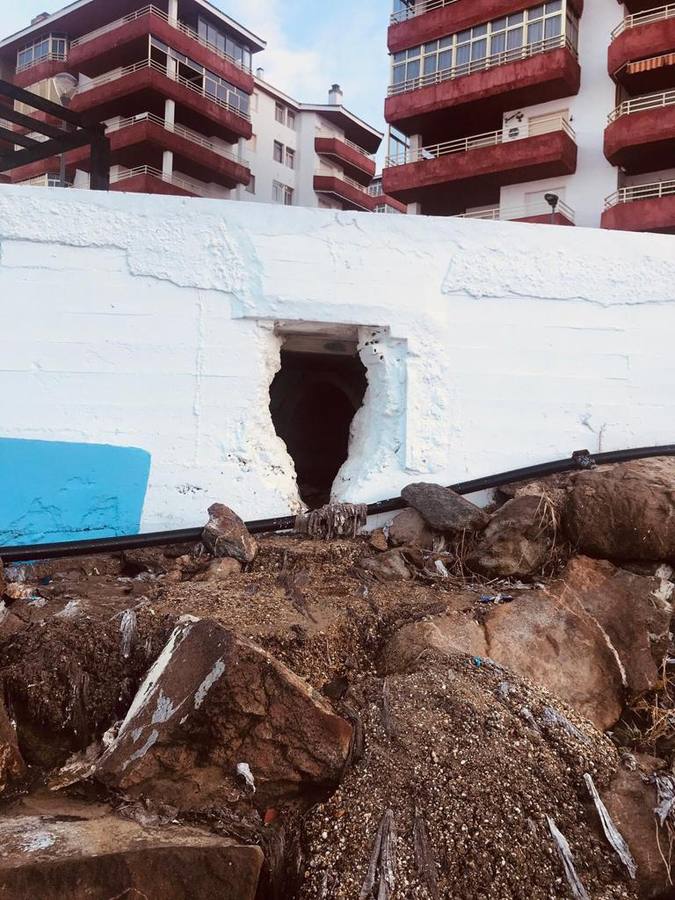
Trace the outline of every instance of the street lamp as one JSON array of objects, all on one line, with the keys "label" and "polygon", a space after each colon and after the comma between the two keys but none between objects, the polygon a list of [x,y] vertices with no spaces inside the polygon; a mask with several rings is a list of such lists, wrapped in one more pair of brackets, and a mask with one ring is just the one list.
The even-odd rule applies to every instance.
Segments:
[{"label": "street lamp", "polygon": [[550,205],[551,209],[551,224],[555,224],[555,216],[557,207],[560,199],[559,196],[553,193],[546,193],[544,197],[545,201]]}]

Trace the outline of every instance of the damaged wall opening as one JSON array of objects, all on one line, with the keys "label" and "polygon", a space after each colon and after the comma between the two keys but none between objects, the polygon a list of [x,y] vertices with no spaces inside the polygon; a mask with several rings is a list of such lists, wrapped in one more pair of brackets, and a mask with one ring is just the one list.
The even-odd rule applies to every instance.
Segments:
[{"label": "damaged wall opening", "polygon": [[296,469],[299,494],[304,503],[312,510],[329,502],[333,483],[341,467],[348,457],[350,427],[355,414],[362,404],[367,386],[366,369],[359,356],[356,329],[348,329],[346,336],[336,329],[336,333],[285,333],[279,330],[284,339],[281,355],[281,366],[270,387],[270,410],[276,433],[285,443]]}]

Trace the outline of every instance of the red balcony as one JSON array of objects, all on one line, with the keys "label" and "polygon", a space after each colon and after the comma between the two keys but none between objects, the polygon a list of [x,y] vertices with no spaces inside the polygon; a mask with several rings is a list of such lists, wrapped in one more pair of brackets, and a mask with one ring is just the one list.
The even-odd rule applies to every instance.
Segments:
[{"label": "red balcony", "polygon": [[76,39],[71,42],[68,57],[68,68],[73,71],[85,70],[88,63],[95,61],[98,66],[113,67],[122,47],[151,34],[179,52],[184,54],[248,93],[254,93],[254,80],[252,74],[234,59],[207,42],[196,32],[181,22],[172,22],[164,11],[154,6],[147,6],[143,8]]},{"label": "red balcony", "polygon": [[158,169],[146,165],[142,165],[111,176],[110,190],[129,193],[165,194],[194,197],[204,195],[198,186],[176,175],[166,176]]},{"label": "red balcony", "polygon": [[605,130],[604,149],[605,155],[612,165],[618,166],[630,173],[637,174],[669,168],[675,158],[675,89],[626,101],[614,110],[609,118],[609,124]]},{"label": "red balcony", "polygon": [[151,60],[144,61],[109,72],[94,79],[72,99],[71,108],[80,112],[91,112],[93,118],[100,120],[107,119],[120,114],[128,115],[131,98],[135,98],[135,105],[146,109],[154,107],[149,95],[172,99],[191,115],[195,130],[208,133],[220,137],[229,143],[235,143],[239,137],[250,138],[253,131],[249,116],[226,102],[204,92],[200,87],[176,74],[169,74],[165,67]]},{"label": "red balcony", "polygon": [[28,88],[32,85],[65,71],[68,69],[68,64],[64,55],[50,55],[49,57],[34,65],[17,72],[13,79],[13,83],[22,88]]},{"label": "red balcony", "polygon": [[[229,189],[250,182],[250,170],[231,153],[203,136],[179,124],[167,124],[160,118],[148,112],[116,123],[107,129],[111,142],[112,164],[132,168],[142,164],[153,164],[157,168],[161,167],[163,151],[168,150],[174,152],[174,164],[177,169],[194,179],[208,183],[215,183]],[[59,163],[57,158],[24,166],[14,171],[13,180],[22,182],[47,172],[58,170]],[[80,148],[66,153],[66,165],[69,172],[75,169],[89,171],[89,148]]]},{"label": "red balcony", "polygon": [[605,211],[602,216],[601,226],[606,229],[675,234],[675,180],[627,187],[621,189],[607,199]]},{"label": "red balcony", "polygon": [[532,181],[571,174],[576,171],[577,151],[574,134],[566,119],[558,114],[538,123],[538,134],[505,141],[503,130],[497,131],[410,151],[399,157],[389,158],[383,174],[383,185],[385,192],[406,203],[418,202],[424,205],[430,202],[437,202],[444,189],[456,207],[466,207],[473,196],[493,196],[504,185]]},{"label": "red balcony", "polygon": [[608,64],[609,74],[633,93],[647,92],[672,86],[675,73],[675,3],[670,5],[627,16],[613,32],[608,54]]},{"label": "red balcony", "polygon": [[377,198],[369,194],[366,188],[346,176],[321,175],[317,173],[314,177],[314,190],[318,193],[330,194],[342,202],[345,208],[372,212],[377,204]]},{"label": "red balcony", "polygon": [[[498,19],[506,15],[524,10],[535,5],[531,0],[474,0],[470,3],[453,0],[418,0],[414,10],[392,14],[388,36],[388,45],[390,52],[394,53],[407,48],[417,46],[444,36],[459,32],[474,25]],[[571,0],[571,6],[579,17],[583,11],[584,0]]]},{"label": "red balcony", "polygon": [[347,175],[366,186],[370,184],[376,172],[376,163],[374,158],[364,150],[352,142],[344,138],[316,136],[315,141],[315,150],[317,154],[333,158],[339,162]]},{"label": "red balcony", "polygon": [[576,95],[580,86],[580,67],[574,48],[561,36],[491,57],[391,86],[385,105],[385,119],[407,134],[447,133],[453,119],[455,124],[462,121],[470,105],[472,121],[481,120],[506,108],[516,108]]}]

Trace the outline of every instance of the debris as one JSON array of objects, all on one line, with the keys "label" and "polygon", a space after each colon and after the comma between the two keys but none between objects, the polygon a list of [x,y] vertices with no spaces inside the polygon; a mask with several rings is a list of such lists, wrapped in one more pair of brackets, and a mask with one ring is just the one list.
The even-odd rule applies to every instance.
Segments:
[{"label": "debris", "polygon": [[449,574],[448,570],[444,564],[441,559],[436,559],[434,563],[435,568],[439,575],[444,578],[449,578]]},{"label": "debris", "polygon": [[122,655],[125,659],[130,657],[131,651],[136,639],[137,631],[137,616],[135,610],[131,609],[126,609],[122,615],[120,626]]},{"label": "debris", "polygon": [[626,868],[631,879],[636,879],[637,867],[635,861],[625,840],[614,824],[597,790],[592,777],[589,773],[585,773],[584,778],[590,795],[593,800],[601,822],[604,834]]},{"label": "debris", "polygon": [[367,523],[367,504],[336,503],[327,505],[296,518],[295,529],[300,533],[306,533],[310,537],[316,539],[331,540],[337,538],[355,538]]},{"label": "debris", "polygon": [[547,820],[552,837],[558,853],[562,862],[566,878],[572,891],[575,900],[591,900],[577,874],[569,845],[563,834],[558,829],[553,819],[547,815]]},{"label": "debris", "polygon": [[655,816],[662,827],[671,815],[675,806],[675,777],[662,772],[657,772],[652,775],[650,780],[655,784],[657,793],[657,806],[654,811]]},{"label": "debris", "polygon": [[479,601],[484,604],[489,604],[498,605],[502,603],[508,603],[513,602],[514,598],[512,595],[500,593],[494,595],[482,595],[479,597]]},{"label": "debris", "polygon": [[254,776],[248,763],[244,762],[238,763],[236,768],[237,774],[243,777],[248,787],[254,795],[256,791]]},{"label": "debris", "polygon": [[438,885],[437,864],[424,819],[418,808],[416,807],[413,828],[413,842],[417,872],[419,878],[427,887],[431,900],[441,900]]},{"label": "debris", "polygon": [[387,537],[383,529],[377,529],[372,532],[369,540],[370,546],[379,551],[383,552],[388,550],[388,544]]},{"label": "debris", "polygon": [[359,565],[362,569],[375,577],[378,581],[383,582],[397,580],[411,580],[412,576],[408,567],[400,550],[395,549],[379,555],[375,557],[369,557],[362,559]]},{"label": "debris", "polygon": [[[375,900],[391,900],[396,886],[396,848],[397,838],[393,810],[387,809],[383,816],[378,829],[368,870],[359,895],[359,900]],[[377,894],[373,892],[377,887]]]}]

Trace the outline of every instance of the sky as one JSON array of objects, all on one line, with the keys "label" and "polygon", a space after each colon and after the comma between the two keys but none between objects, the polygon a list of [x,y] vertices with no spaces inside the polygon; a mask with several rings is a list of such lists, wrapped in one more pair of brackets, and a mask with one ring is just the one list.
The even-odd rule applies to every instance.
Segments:
[{"label": "sky", "polygon": [[[344,104],[353,112],[384,132],[383,106],[388,80],[388,60],[386,46],[386,29],[392,6],[391,0],[342,0],[338,3],[318,2],[314,0],[212,0],[215,5],[267,41],[268,49],[254,57],[254,65],[265,68],[265,79],[297,100],[310,103],[326,103],[329,86],[336,81],[344,90]],[[68,0],[0,0],[0,35],[7,36],[25,27],[33,16],[44,11],[52,13],[66,5]],[[139,0],[139,9],[145,0]]]}]

